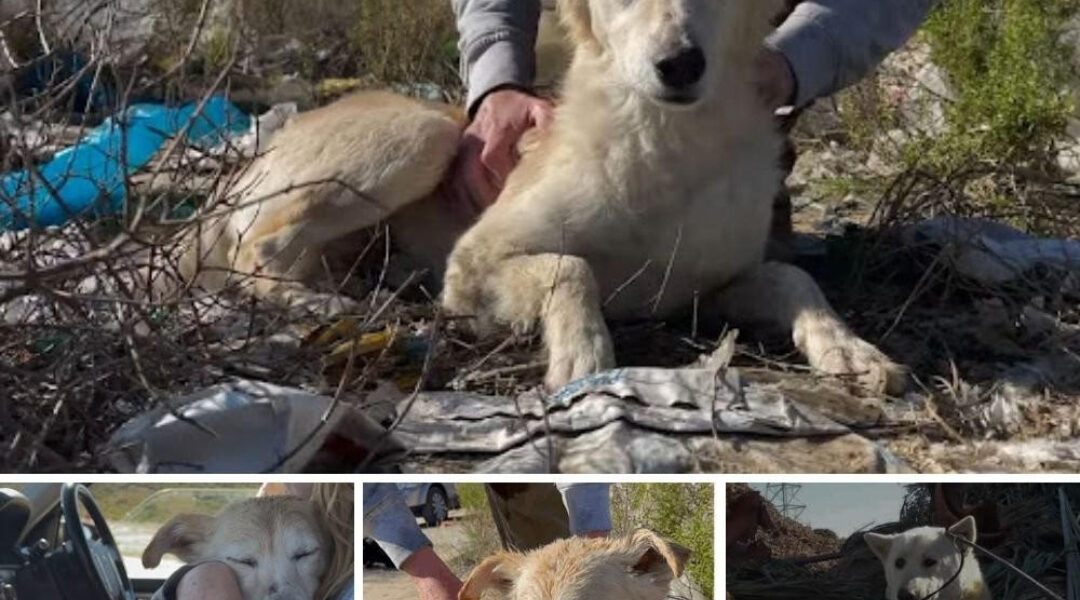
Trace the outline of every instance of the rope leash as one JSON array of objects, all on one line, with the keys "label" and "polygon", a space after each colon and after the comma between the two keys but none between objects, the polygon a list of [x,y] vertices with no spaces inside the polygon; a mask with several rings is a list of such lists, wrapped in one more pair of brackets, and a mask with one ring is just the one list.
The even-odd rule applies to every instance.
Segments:
[{"label": "rope leash", "polygon": [[957,536],[956,538],[963,543],[968,545],[993,559],[1020,576],[1033,585],[1047,596],[1055,600],[1064,600],[1062,597],[1051,590],[1044,585],[1009,562],[976,543]]},{"label": "rope leash", "polygon": [[[964,567],[967,553],[961,548],[956,548],[960,555],[960,564],[957,570],[947,581],[934,591],[919,600],[928,600],[938,594],[956,580],[960,575]],[[946,531],[946,534],[956,546],[956,541],[961,538]]]},{"label": "rope leash", "polygon": [[[993,559],[1020,576],[1033,585],[1051,599],[1056,600],[1064,600],[1063,598],[1017,567],[983,547],[958,535],[946,532],[947,536],[953,541],[954,545],[958,542],[969,546]],[[961,557],[959,568],[954,575],[936,590],[919,600],[928,600],[934,597],[956,580],[960,575],[965,564],[966,552],[961,548],[957,548]]]}]

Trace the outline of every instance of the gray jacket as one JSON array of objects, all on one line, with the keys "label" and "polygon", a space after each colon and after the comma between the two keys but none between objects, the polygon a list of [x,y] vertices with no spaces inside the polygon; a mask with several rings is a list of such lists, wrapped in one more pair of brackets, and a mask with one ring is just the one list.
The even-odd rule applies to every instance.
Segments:
[{"label": "gray jacket", "polygon": [[[791,64],[797,84],[796,106],[804,106],[816,98],[829,95],[856,82],[913,34],[925,18],[935,0],[807,0],[799,5],[788,19],[766,40],[766,44],[780,51]],[[489,91],[500,86],[530,87],[535,73],[534,47],[541,8],[541,0],[452,0],[461,36],[462,69],[468,89],[468,104],[470,108]]]}]

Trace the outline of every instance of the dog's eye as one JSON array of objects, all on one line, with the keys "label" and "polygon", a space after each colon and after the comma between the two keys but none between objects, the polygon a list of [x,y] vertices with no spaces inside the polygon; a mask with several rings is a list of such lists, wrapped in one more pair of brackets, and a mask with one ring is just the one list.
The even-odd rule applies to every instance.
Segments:
[{"label": "dog's eye", "polygon": [[925,558],[923,562],[923,566],[926,568],[930,568],[936,565],[938,561],[936,559],[930,558]]},{"label": "dog's eye", "polygon": [[253,568],[257,566],[257,561],[252,558],[238,558],[230,557],[227,559],[231,562]]},{"label": "dog's eye", "polygon": [[292,558],[294,560],[300,560],[307,557],[312,556],[317,552],[317,549],[309,549],[311,550],[306,550],[295,553]]},{"label": "dog's eye", "polygon": [[903,569],[906,563],[905,559],[903,558],[897,558],[895,562],[895,565],[897,569]]}]

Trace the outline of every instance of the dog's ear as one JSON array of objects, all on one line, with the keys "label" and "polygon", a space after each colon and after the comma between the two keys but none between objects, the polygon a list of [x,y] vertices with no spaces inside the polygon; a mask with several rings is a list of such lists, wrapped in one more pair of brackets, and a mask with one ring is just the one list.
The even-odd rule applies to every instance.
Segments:
[{"label": "dog's ear", "polygon": [[163,555],[167,553],[173,554],[185,562],[193,562],[200,559],[205,544],[211,535],[216,521],[214,517],[202,514],[181,514],[170,520],[157,531],[142,555],[142,565],[147,568],[154,568],[159,564]]},{"label": "dog's ear", "polygon": [[637,558],[631,568],[636,573],[665,575],[675,578],[680,577],[691,554],[689,549],[668,540],[648,529],[640,529],[632,534],[632,546],[634,554]]},{"label": "dog's ear", "polygon": [[485,590],[494,589],[504,595],[508,592],[520,574],[522,555],[508,552],[502,552],[486,559],[469,574],[458,594],[458,600],[480,600]]},{"label": "dog's ear", "polygon": [[592,19],[588,0],[558,0],[557,9],[560,19],[575,48],[593,46],[598,46],[598,41],[592,27]]},{"label": "dog's ear", "polygon": [[968,515],[948,528],[948,532],[964,539],[975,544],[977,535],[976,528],[976,522],[973,516]]},{"label": "dog's ear", "polygon": [[886,562],[890,551],[894,536],[890,535],[882,534],[871,532],[863,533],[863,538],[867,545],[882,562]]}]

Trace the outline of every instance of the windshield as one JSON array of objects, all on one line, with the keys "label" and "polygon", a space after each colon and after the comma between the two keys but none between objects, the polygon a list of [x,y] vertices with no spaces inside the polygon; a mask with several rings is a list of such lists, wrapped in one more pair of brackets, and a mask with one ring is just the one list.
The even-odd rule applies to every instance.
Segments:
[{"label": "windshield", "polygon": [[141,555],[156,531],[175,515],[186,512],[214,514],[229,503],[255,496],[259,488],[258,484],[122,484],[98,483],[91,486],[91,490],[103,512],[123,557],[128,576],[133,579],[165,579],[183,564],[172,555],[166,555],[157,568],[147,569],[142,566]]}]

